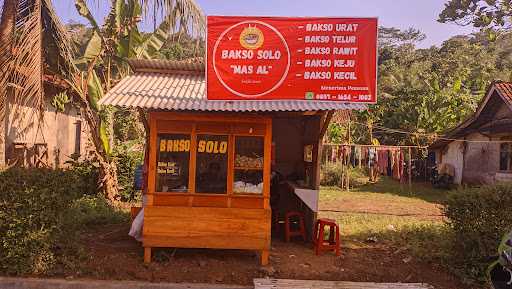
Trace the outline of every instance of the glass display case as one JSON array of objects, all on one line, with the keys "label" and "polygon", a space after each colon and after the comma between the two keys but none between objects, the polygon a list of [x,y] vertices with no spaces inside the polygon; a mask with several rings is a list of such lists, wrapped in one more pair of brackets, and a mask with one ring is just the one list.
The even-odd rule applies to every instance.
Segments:
[{"label": "glass display case", "polygon": [[262,118],[249,119],[235,122],[190,119],[189,123],[177,122],[166,119],[157,122],[156,126],[158,131],[154,137],[156,155],[151,161],[155,169],[149,177],[154,181],[155,204],[176,204],[196,207],[264,207],[269,194],[269,186],[270,174],[270,165],[271,139],[269,120]]},{"label": "glass display case", "polygon": [[263,178],[264,156],[264,141],[263,137],[255,137],[237,136],[235,139],[235,155],[233,192],[236,194],[257,194],[259,195],[263,193]]},{"label": "glass display case", "polygon": [[197,135],[197,142],[196,179],[196,193],[221,194],[227,194],[228,148],[228,135]]},{"label": "glass display case", "polygon": [[156,179],[156,191],[161,192],[188,192],[189,176],[190,146],[190,135],[184,134],[158,134],[157,141],[158,145]]}]

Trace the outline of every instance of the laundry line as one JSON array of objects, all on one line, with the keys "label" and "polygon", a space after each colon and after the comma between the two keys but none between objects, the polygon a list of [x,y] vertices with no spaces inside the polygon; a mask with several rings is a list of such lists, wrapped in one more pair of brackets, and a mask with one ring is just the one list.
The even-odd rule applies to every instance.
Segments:
[{"label": "laundry line", "polygon": [[[428,180],[428,175],[427,160],[424,155],[420,155],[420,151],[426,152],[427,146],[401,145],[395,146],[387,145],[337,144],[325,143],[322,149],[322,164],[339,164],[341,169],[341,182],[340,187],[350,190],[350,180],[349,171],[350,167],[355,168],[366,168],[372,181],[376,180],[379,176],[388,176],[402,183],[408,183],[410,188],[412,186],[413,172],[413,166],[416,177],[420,177],[426,181]],[[413,150],[416,156],[422,156],[413,160]]]}]

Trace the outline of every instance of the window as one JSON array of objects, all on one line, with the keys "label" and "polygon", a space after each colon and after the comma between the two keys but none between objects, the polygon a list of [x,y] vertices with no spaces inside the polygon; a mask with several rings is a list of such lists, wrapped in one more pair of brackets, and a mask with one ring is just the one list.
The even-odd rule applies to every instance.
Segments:
[{"label": "window", "polygon": [[81,152],[81,138],[82,124],[80,120],[78,120],[75,124],[75,144],[74,153],[76,156],[80,156]]},{"label": "window", "polygon": [[512,169],[512,143],[502,143],[500,146],[500,170],[503,171],[511,171]]},{"label": "window", "polygon": [[157,140],[158,146],[157,161],[156,184],[156,192],[188,192],[190,152],[190,135],[182,134],[159,134]]},{"label": "window", "polygon": [[235,146],[235,169],[233,189],[235,194],[263,194],[263,175],[264,153],[264,141],[262,137],[236,137]]},{"label": "window", "polygon": [[223,194],[227,194],[227,181],[228,159],[228,135],[198,135],[197,138],[196,183],[196,193]]}]

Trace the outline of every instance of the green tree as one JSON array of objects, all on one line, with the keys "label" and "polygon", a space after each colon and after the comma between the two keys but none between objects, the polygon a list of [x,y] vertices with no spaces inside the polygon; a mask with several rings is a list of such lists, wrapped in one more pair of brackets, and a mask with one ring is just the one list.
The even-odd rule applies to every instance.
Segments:
[{"label": "green tree", "polygon": [[452,22],[465,26],[472,25],[477,28],[484,29],[509,29],[511,25],[512,9],[512,0],[449,0],[439,17],[439,21],[443,23]]},{"label": "green tree", "polygon": [[[489,41],[484,32],[468,36],[456,36],[446,41],[439,47],[434,46],[427,49],[419,49],[414,46],[421,37],[411,41],[402,41],[402,39],[412,39],[393,29],[381,30],[380,37],[384,37],[382,31],[392,31],[384,36],[392,39],[379,40],[379,63],[378,104],[372,105],[368,111],[356,113],[357,123],[352,134],[354,140],[369,144],[371,131],[383,144],[395,144],[428,145],[435,134],[440,134],[459,123],[473,113],[490,82],[495,79],[510,80],[512,68],[511,55],[512,34],[505,34],[495,41]],[[408,132],[408,134],[397,132],[398,130]]]}]

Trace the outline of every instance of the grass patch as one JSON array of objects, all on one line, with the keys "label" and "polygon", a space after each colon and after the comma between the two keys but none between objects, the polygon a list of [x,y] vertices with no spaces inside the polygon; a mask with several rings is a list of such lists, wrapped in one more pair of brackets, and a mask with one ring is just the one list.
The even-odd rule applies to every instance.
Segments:
[{"label": "grass patch", "polygon": [[441,225],[441,222],[434,222],[427,220],[423,220],[413,217],[384,216],[379,214],[374,214],[346,213],[342,214],[336,213],[322,213],[320,216],[335,219],[340,226],[340,230],[342,235],[358,241],[363,241],[370,237],[376,236],[386,240],[391,241],[395,238],[389,238],[396,234],[390,234],[394,231],[400,231],[414,227],[420,227],[432,225]]},{"label": "grass patch", "polygon": [[448,200],[448,191],[434,189],[425,184],[414,184],[410,190],[407,184],[401,184],[389,178],[381,178],[380,183],[361,186],[348,192],[336,187],[322,187],[320,195],[320,217],[335,219],[340,226],[342,238],[349,241],[364,242],[372,238],[382,245],[386,245],[423,261],[438,264],[454,272],[453,247],[455,237],[453,231],[445,222],[443,215],[443,206]]},{"label": "grass patch", "polygon": [[399,196],[411,199],[420,199],[432,203],[444,204],[446,201],[450,191],[446,190],[438,189],[433,188],[429,183],[413,183],[411,187],[407,184],[402,184],[388,177],[382,177],[376,184],[367,184],[354,189],[355,192],[366,193],[373,193],[382,195]]}]

